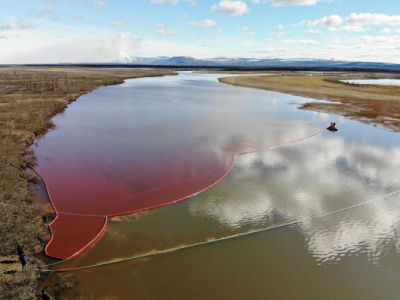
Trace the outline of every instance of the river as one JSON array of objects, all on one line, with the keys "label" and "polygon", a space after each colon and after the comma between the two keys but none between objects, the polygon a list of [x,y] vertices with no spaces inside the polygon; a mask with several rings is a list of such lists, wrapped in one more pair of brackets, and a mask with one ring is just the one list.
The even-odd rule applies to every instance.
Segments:
[{"label": "river", "polygon": [[[299,110],[297,106],[311,99],[273,92],[224,85],[216,79],[222,75],[180,72],[178,76],[133,79],[119,85],[100,88],[81,97],[52,119],[56,127],[34,145],[37,161],[37,170],[45,181],[59,218],[52,226],[55,235],[46,250],[50,256],[69,259],[52,267],[72,275],[78,285],[64,293],[63,298],[120,299],[397,299],[400,292],[399,278],[400,266],[400,134],[380,128],[328,114]],[[338,123],[339,131],[333,134],[325,129],[332,120]]]}]

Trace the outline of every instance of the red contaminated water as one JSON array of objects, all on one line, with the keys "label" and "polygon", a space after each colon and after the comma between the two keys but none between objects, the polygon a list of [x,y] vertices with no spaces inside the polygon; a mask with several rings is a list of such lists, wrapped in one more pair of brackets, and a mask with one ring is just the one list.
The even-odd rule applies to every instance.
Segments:
[{"label": "red contaminated water", "polygon": [[[124,170],[120,176],[116,176],[106,168],[98,169],[99,173],[95,176],[84,171],[87,166],[65,165],[53,166],[49,169],[41,167],[40,172],[45,179],[52,203],[58,217],[49,225],[53,235],[45,250],[47,255],[61,259],[68,259],[80,253],[98,238],[106,227],[108,217],[133,213],[158,207],[185,199],[198,193],[215,184],[227,174],[233,165],[234,153],[230,152],[212,153],[205,154],[188,147],[184,150],[179,149],[171,155],[150,159],[144,159]],[[245,145],[237,148],[243,150],[250,151],[249,145]],[[62,170],[62,177],[57,174],[58,170]],[[125,181],[129,177],[129,184]]]},{"label": "red contaminated water", "polygon": [[129,85],[103,88],[83,97],[54,119],[56,128],[39,141],[35,149],[38,162],[36,169],[45,182],[52,204],[57,216],[50,225],[52,237],[45,250],[47,255],[59,259],[67,259],[79,254],[97,240],[106,227],[108,217],[133,213],[169,204],[188,198],[214,185],[226,175],[232,167],[236,154],[259,150],[264,145],[272,145],[280,142],[294,140],[311,132],[302,130],[286,130],[278,123],[271,123],[272,119],[265,116],[277,113],[258,101],[266,96],[263,92],[224,86],[216,82],[190,82],[173,78],[135,80]]}]

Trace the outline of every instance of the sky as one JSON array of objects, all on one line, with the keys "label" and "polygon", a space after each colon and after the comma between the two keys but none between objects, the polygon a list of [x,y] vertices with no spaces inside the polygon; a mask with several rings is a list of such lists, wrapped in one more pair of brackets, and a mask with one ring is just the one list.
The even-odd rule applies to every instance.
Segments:
[{"label": "sky", "polygon": [[198,58],[229,57],[300,59],[327,59],[400,63],[400,0],[188,0],[11,0],[0,0],[0,64],[19,63],[67,63],[90,62],[128,62],[137,57],[172,56],[190,56]]}]

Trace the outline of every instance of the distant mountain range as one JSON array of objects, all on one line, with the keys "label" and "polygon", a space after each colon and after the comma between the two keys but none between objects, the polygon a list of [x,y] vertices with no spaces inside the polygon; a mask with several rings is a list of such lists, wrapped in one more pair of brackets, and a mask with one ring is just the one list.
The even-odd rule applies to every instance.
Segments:
[{"label": "distant mountain range", "polygon": [[244,58],[228,58],[222,57],[205,59],[201,59],[185,56],[174,56],[170,57],[162,56],[149,58],[141,57],[136,57],[132,59],[122,61],[105,63],[81,63],[41,64],[33,64],[37,66],[69,66],[104,67],[122,67],[126,68],[145,67],[157,67],[200,68],[238,69],[257,70],[307,70],[316,71],[333,70],[388,71],[400,72],[400,64],[375,62],[362,62],[315,59],[280,59],[274,58],[266,59]]},{"label": "distant mountain range", "polygon": [[394,70],[400,71],[400,64],[383,63],[375,62],[356,62],[333,60],[305,59],[265,59],[243,58],[224,58],[198,59],[192,57],[182,56],[174,56],[172,57],[158,57],[148,58],[138,57],[124,63],[125,64],[141,65],[189,67],[219,67],[224,68],[228,67],[237,68],[328,68],[351,69],[371,69]]}]

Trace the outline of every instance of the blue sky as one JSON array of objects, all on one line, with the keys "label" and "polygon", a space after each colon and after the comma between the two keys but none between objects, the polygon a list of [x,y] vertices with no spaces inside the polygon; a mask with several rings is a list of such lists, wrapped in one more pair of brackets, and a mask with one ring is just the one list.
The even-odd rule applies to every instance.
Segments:
[{"label": "blue sky", "polygon": [[35,63],[129,61],[135,57],[185,55],[197,57],[309,58],[341,59],[350,60],[400,62],[400,0],[196,0],[114,0],[16,0],[10,1],[0,0],[0,63]]}]

